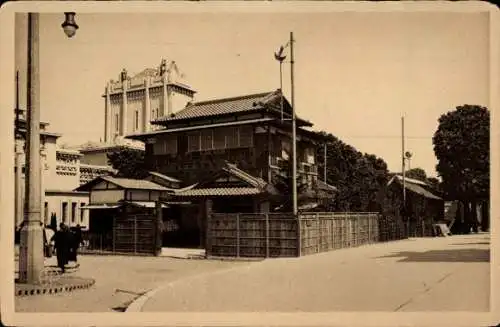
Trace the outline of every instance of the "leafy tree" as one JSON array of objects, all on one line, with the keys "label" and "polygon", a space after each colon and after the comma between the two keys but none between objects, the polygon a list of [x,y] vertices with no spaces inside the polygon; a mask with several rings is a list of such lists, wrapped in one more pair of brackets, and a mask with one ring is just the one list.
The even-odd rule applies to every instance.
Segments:
[{"label": "leafy tree", "polygon": [[435,177],[428,177],[426,181],[431,187],[433,189],[439,192],[443,191],[442,190],[441,187],[441,183],[439,179]]},{"label": "leafy tree", "polygon": [[145,161],[145,156],[144,151],[136,149],[121,147],[119,149],[107,154],[108,159],[108,163],[116,170],[117,170],[116,177],[133,178],[141,179],[147,176],[148,172],[147,167]]},{"label": "leafy tree", "polygon": [[[380,211],[382,204],[381,193],[382,195],[388,181],[388,174],[387,165],[383,159],[371,154],[364,154],[330,134],[323,132],[317,132],[318,136],[324,138],[327,143],[327,183],[338,187],[338,192],[335,203],[335,210],[340,211]],[[324,153],[323,144],[317,148],[317,154],[319,170],[323,172],[324,164]]]},{"label": "leafy tree", "polygon": [[[486,107],[475,105],[464,105],[458,107],[454,110],[442,115],[439,119],[439,126],[433,137],[434,151],[438,161],[437,170],[442,179],[442,188],[447,198],[453,200],[458,200],[463,204],[464,210],[463,221],[455,222],[456,225],[461,227],[463,232],[468,233],[471,227],[477,230],[477,221],[475,208],[478,201],[489,198],[489,133],[490,113]],[[487,218],[482,220],[486,222]]]},{"label": "leafy tree", "polygon": [[425,182],[427,181],[427,175],[425,171],[421,168],[413,168],[405,172],[405,175],[406,177],[418,180]]}]

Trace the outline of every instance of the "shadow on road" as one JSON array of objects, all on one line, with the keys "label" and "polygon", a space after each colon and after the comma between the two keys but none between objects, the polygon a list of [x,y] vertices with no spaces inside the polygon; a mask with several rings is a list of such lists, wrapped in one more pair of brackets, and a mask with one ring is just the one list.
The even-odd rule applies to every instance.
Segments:
[{"label": "shadow on road", "polygon": [[455,250],[434,250],[422,252],[407,252],[409,251],[395,253],[391,255],[379,257],[379,258],[404,257],[397,262],[490,262],[490,249],[457,249]]}]

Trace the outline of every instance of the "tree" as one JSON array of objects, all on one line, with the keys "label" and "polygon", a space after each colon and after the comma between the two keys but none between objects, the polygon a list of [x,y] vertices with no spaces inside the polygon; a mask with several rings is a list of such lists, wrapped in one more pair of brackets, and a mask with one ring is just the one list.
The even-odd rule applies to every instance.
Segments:
[{"label": "tree", "polygon": [[[323,132],[318,132],[317,135],[325,140],[327,144],[327,183],[336,186],[338,190],[335,203],[335,210],[340,211],[380,211],[382,206],[382,201],[380,196],[385,188],[388,181],[388,174],[387,165],[383,159],[371,154],[364,154],[330,134]],[[317,149],[317,154],[319,171],[323,171],[324,165],[324,149],[322,143]]]},{"label": "tree", "polygon": [[439,179],[435,177],[428,177],[426,181],[429,186],[433,189],[439,192],[442,192],[441,183]]},{"label": "tree", "polygon": [[425,171],[421,168],[413,168],[405,172],[405,175],[406,177],[418,180],[425,182],[427,182],[427,175]]},{"label": "tree", "polygon": [[113,169],[117,170],[116,177],[133,178],[141,179],[147,176],[148,170],[145,161],[145,156],[144,151],[136,149],[122,147],[112,152],[107,154],[108,159],[108,163],[113,167]]},{"label": "tree", "polygon": [[436,169],[442,180],[442,188],[447,198],[451,200],[457,200],[462,203],[464,210],[463,222],[454,222],[461,227],[463,232],[468,233],[471,227],[477,229],[476,206],[479,201],[489,198],[489,133],[490,113],[486,107],[475,105],[464,105],[458,107],[454,110],[442,115],[439,119],[439,126],[433,137],[434,151],[438,161]]}]

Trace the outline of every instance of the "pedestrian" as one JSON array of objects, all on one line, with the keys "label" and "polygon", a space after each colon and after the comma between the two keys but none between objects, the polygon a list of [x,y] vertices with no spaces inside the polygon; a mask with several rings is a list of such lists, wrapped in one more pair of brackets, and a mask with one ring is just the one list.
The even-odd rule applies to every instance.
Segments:
[{"label": "pedestrian", "polygon": [[55,246],[58,266],[61,270],[62,273],[65,273],[65,266],[68,262],[69,248],[70,247],[69,240],[69,232],[66,225],[60,222],[59,229],[52,238],[55,242]]},{"label": "pedestrian", "polygon": [[78,223],[75,228],[73,230],[73,243],[72,241],[73,249],[73,257],[75,262],[77,262],[77,253],[80,246],[83,242],[82,236],[82,232],[81,227]]}]

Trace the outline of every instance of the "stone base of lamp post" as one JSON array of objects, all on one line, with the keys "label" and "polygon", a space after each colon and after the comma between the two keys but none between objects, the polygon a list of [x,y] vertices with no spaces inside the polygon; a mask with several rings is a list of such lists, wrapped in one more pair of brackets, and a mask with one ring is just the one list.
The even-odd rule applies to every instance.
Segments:
[{"label": "stone base of lamp post", "polygon": [[41,226],[39,221],[25,221],[20,232],[19,278],[19,282],[24,283],[39,284],[41,281],[41,276],[44,268],[43,237],[43,227]]}]

